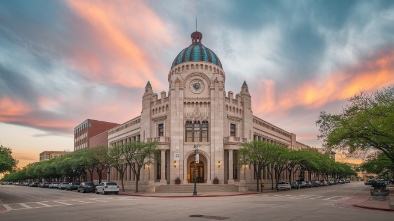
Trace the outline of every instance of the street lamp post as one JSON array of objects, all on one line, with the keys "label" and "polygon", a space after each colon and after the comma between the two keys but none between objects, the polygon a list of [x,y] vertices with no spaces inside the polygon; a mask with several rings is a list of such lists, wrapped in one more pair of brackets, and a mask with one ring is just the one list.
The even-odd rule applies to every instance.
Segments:
[{"label": "street lamp post", "polygon": [[194,146],[195,150],[195,154],[194,169],[194,188],[193,195],[197,195],[196,183],[197,179],[197,167],[196,162],[198,159],[198,147],[200,146],[195,144]]}]

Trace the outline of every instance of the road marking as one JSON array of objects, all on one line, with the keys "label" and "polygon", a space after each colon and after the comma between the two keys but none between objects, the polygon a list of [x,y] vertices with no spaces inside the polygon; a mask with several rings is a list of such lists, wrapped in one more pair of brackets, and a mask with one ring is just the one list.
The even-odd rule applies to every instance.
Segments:
[{"label": "road marking", "polygon": [[3,204],[3,207],[6,208],[6,211],[10,211],[13,210],[9,205],[5,204]]},{"label": "road marking", "polygon": [[21,203],[19,204],[27,209],[30,209],[34,207],[29,206],[24,203]]},{"label": "road marking", "polygon": [[54,202],[65,205],[74,205],[72,204],[66,203],[58,201],[54,201]]},{"label": "road marking", "polygon": [[34,202],[41,205],[42,205],[46,207],[53,207],[50,205],[39,202]]}]

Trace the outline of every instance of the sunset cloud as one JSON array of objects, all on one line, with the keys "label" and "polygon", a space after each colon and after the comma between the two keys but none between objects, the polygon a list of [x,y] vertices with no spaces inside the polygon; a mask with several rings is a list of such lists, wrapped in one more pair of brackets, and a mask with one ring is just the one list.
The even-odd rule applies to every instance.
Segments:
[{"label": "sunset cloud", "polygon": [[15,117],[27,114],[28,112],[29,114],[30,108],[26,105],[19,101],[13,101],[9,98],[7,97],[4,97],[0,98],[0,119],[3,120],[8,118],[9,117]]},{"label": "sunset cloud", "polygon": [[[91,33],[86,33],[100,44],[96,44],[97,50],[106,53],[98,55],[93,52],[79,50],[74,52],[75,59],[74,62],[75,67],[88,77],[94,79],[117,84],[128,87],[136,87],[143,88],[148,80],[153,84],[160,88],[164,87],[162,82],[158,81],[155,75],[156,67],[164,71],[165,69],[159,64],[152,62],[152,56],[149,56],[144,45],[154,45],[160,42],[167,46],[172,42],[166,30],[165,25],[155,13],[139,1],[116,1],[117,5],[113,2],[101,1],[90,2],[86,1],[75,1],[71,0],[67,2],[70,7],[79,16],[89,24]],[[163,45],[156,45],[160,50]],[[152,37],[155,37],[154,42]]]},{"label": "sunset cloud", "polygon": [[306,81],[299,85],[291,86],[283,91],[275,91],[275,86],[273,82],[264,80],[259,88],[264,88],[262,92],[264,99],[256,98],[256,102],[260,103],[257,109],[263,113],[275,112],[276,110],[285,111],[298,106],[302,106],[306,109],[318,109],[330,102],[341,101],[346,100],[353,96],[362,92],[368,92],[392,85],[394,85],[394,49],[384,54],[379,54],[379,57],[375,57],[370,60],[361,61],[361,63],[354,66],[338,70],[326,77],[319,77]]}]

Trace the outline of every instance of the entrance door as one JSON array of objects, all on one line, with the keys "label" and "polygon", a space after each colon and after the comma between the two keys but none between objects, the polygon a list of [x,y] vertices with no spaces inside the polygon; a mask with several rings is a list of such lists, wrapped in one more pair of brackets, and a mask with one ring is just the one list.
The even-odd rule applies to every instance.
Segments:
[{"label": "entrance door", "polygon": [[[204,164],[200,161],[197,165],[196,163],[197,173],[197,183],[204,183],[205,179],[204,178]],[[190,178],[189,183],[194,183],[194,178],[195,174],[194,167],[194,161],[190,163]]]}]

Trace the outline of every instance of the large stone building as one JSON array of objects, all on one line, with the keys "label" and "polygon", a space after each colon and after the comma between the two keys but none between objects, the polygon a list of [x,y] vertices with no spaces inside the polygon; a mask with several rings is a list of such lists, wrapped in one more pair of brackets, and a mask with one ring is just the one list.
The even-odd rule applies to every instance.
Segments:
[{"label": "large stone building", "polygon": [[[254,178],[251,168],[237,165],[237,150],[242,147],[243,143],[255,140],[262,140],[281,145],[286,148],[297,149],[308,147],[296,141],[296,135],[286,131],[253,115],[251,101],[251,94],[246,82],[240,82],[240,89],[238,93],[226,92],[225,87],[226,76],[219,58],[214,52],[202,44],[202,35],[199,31],[191,34],[192,41],[191,45],[182,50],[175,58],[168,74],[168,80],[169,88],[168,92],[162,91],[159,95],[153,91],[152,85],[148,81],[142,99],[142,114],[108,131],[108,146],[135,141],[158,141],[161,152],[160,160],[149,167],[145,167],[141,178],[143,183],[154,185],[165,184],[174,184],[178,176],[183,184],[193,183],[193,175],[195,155],[195,147],[198,146],[199,162],[197,166],[197,182],[211,184],[214,178],[218,178],[220,184],[226,184],[252,182]],[[131,184],[135,179],[131,170],[127,169],[125,182]],[[118,180],[118,173],[112,169],[111,180]],[[263,178],[268,180],[268,175],[264,173]]]}]

